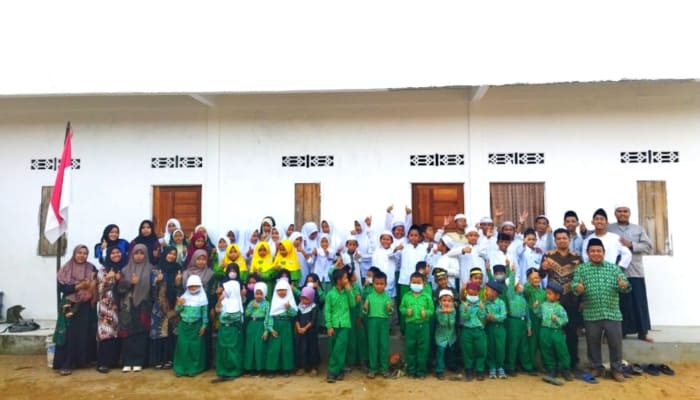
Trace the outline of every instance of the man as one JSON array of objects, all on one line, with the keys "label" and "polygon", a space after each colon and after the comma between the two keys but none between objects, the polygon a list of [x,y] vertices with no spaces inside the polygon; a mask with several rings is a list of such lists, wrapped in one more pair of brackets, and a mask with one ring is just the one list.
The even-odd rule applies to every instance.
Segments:
[{"label": "man", "polygon": [[[564,225],[569,235],[570,243],[569,248],[579,254],[582,254],[583,246],[583,242],[589,233],[584,223],[579,221],[578,214],[574,211],[570,210],[565,212],[564,217]],[[578,228],[580,234],[576,232]]]},{"label": "man", "polygon": [[564,332],[566,336],[566,342],[571,361],[570,369],[575,370],[578,366],[579,361],[578,352],[578,337],[577,330],[583,327],[579,306],[580,302],[578,297],[572,292],[571,281],[577,268],[582,262],[580,254],[570,249],[570,238],[569,233],[566,229],[560,228],[553,232],[556,248],[545,253],[540,265],[540,274],[543,278],[547,278],[548,282],[556,282],[563,290],[560,299],[560,303],[567,312],[569,322],[564,327]]},{"label": "man", "polygon": [[651,242],[644,229],[640,226],[629,222],[630,216],[630,208],[626,206],[616,206],[615,211],[615,216],[618,222],[608,225],[607,230],[620,236],[620,243],[632,252],[632,260],[625,272],[632,289],[631,293],[621,295],[620,302],[623,319],[623,335],[637,333],[638,339],[653,342],[652,338],[648,337],[648,332],[651,327],[647,299],[644,274],[643,255],[649,254],[652,248]]},{"label": "man", "polygon": [[450,220],[447,217],[445,218],[443,227],[438,230],[438,234],[436,234],[435,240],[439,241],[442,235],[446,235],[450,237],[456,244],[460,244],[464,245],[468,244],[465,232],[467,225],[467,219],[465,214],[461,213],[454,216],[454,220],[456,227],[456,231],[454,232],[445,233],[445,229]]},{"label": "man", "polygon": [[595,237],[591,237],[587,242],[586,250],[589,261],[579,266],[574,273],[574,277],[570,284],[575,294],[582,297],[584,305],[583,316],[586,337],[588,357],[591,368],[591,374],[595,377],[602,376],[604,371],[601,352],[601,339],[604,334],[609,348],[609,357],[613,379],[621,383],[625,380],[622,370],[622,329],[621,325],[622,317],[619,306],[619,293],[628,293],[631,289],[627,279],[620,269],[614,264],[606,261],[606,249],[602,241]]},{"label": "man", "polygon": [[[599,239],[604,245],[606,249],[605,256],[605,260],[612,264],[616,264],[620,267],[624,269],[628,267],[632,259],[632,255],[629,248],[623,246],[620,241],[620,237],[614,233],[608,232],[607,228],[608,224],[608,219],[607,214],[604,209],[600,208],[594,211],[592,223],[595,229],[593,233],[584,240],[583,247],[588,249],[588,242],[594,238]],[[587,252],[582,255],[584,263],[589,261]]]}]

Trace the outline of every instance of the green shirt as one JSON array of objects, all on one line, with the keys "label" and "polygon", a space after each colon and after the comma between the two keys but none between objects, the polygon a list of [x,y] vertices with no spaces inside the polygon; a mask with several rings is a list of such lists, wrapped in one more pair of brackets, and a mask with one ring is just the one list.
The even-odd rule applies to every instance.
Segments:
[{"label": "green shirt", "polygon": [[[400,305],[400,313],[405,316],[405,323],[420,323],[428,321],[434,312],[434,305],[431,296],[424,291],[417,295],[415,295],[412,291],[405,294],[402,299]],[[425,309],[425,319],[421,315],[421,311]],[[412,313],[409,317],[408,312],[410,308]]]},{"label": "green shirt", "polygon": [[196,306],[176,305],[176,310],[180,315],[181,320],[186,323],[191,324],[195,323],[201,320],[202,328],[206,328],[208,324],[208,308],[206,305],[197,307]]},{"label": "green shirt", "polygon": [[[566,311],[560,303],[546,301],[535,308],[535,312],[542,318],[542,327],[553,328],[560,328],[568,323],[568,316]],[[552,316],[556,316],[556,321],[552,321]]]},{"label": "green shirt", "polygon": [[522,293],[515,292],[515,274],[512,274],[509,278],[509,285],[505,287],[505,292],[508,311],[508,316],[516,318],[526,318],[528,328],[531,328],[527,301]]},{"label": "green shirt", "polygon": [[264,299],[258,303],[258,307],[256,309],[252,305],[258,301],[254,300],[250,301],[248,305],[246,306],[245,315],[247,321],[256,320],[264,320],[267,316],[269,309],[269,303]]},{"label": "green shirt", "polygon": [[435,342],[437,346],[445,347],[454,344],[456,340],[456,331],[455,327],[456,321],[456,311],[454,307],[450,313],[443,313],[441,305],[438,305],[435,311],[436,320],[435,337]]},{"label": "green shirt", "polygon": [[274,320],[278,318],[282,318],[293,319],[297,314],[297,310],[291,307],[283,312],[274,316],[273,316],[268,313],[267,317],[265,320],[265,326],[266,330],[272,332],[274,329]]},{"label": "green shirt", "polygon": [[[625,293],[630,292],[631,288],[624,274],[619,267],[606,261],[604,261],[599,264],[594,264],[591,262],[587,262],[579,266],[574,273],[573,279],[571,282],[571,287],[574,294],[582,296],[584,305],[583,312],[584,321],[609,320],[621,321],[622,317],[619,306],[619,293]],[[578,283],[582,283],[584,287],[583,293],[579,294],[577,289]],[[620,288],[618,280],[622,280],[626,285],[625,289]]]},{"label": "green shirt", "polygon": [[480,308],[480,301],[472,303],[466,300],[462,303],[461,310],[462,326],[469,328],[483,328],[484,326],[486,315],[486,311]]},{"label": "green shirt", "polygon": [[339,291],[337,287],[333,287],[326,296],[326,301],[324,307],[324,314],[326,326],[329,328],[352,328],[351,324],[350,309],[356,305],[355,298],[352,290],[345,288]]},{"label": "green shirt", "polygon": [[[391,298],[386,291],[380,294],[373,291],[367,296],[365,302],[368,306],[366,311],[363,312],[370,318],[383,318],[388,319],[393,312],[393,302]],[[387,310],[387,305],[391,305],[391,311]]]},{"label": "green shirt", "polygon": [[500,323],[504,322],[507,316],[507,312],[505,302],[501,299],[497,297],[493,301],[485,300],[485,310],[487,315],[492,314],[494,319],[491,321],[486,320],[486,324]]},{"label": "green shirt", "polygon": [[539,287],[535,287],[529,283],[525,283],[523,292],[525,297],[527,301],[531,319],[537,318],[537,319],[541,318],[535,314],[534,303],[543,304],[546,299],[546,291]]},{"label": "green shirt", "polygon": [[219,322],[222,324],[240,324],[241,322],[241,313],[239,312],[233,313],[229,313],[221,312],[219,316]]}]

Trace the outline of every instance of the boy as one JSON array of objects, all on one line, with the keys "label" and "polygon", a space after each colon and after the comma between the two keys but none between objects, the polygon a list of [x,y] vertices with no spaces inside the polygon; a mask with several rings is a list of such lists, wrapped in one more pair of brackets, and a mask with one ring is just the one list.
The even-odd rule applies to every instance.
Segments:
[{"label": "boy", "polygon": [[530,228],[523,233],[523,244],[517,247],[518,263],[518,268],[517,281],[522,283],[527,281],[525,274],[528,269],[533,268],[539,269],[543,255],[537,252],[535,246],[537,242],[537,238],[535,230]]},{"label": "boy", "polygon": [[[359,282],[361,278],[360,274],[361,264],[364,263],[364,258],[358,249],[359,243],[355,236],[349,236],[346,241],[346,250],[338,255],[336,255],[336,261],[335,265],[336,269],[346,266],[350,266],[352,270],[357,276]],[[328,275],[332,275],[332,270],[331,268]],[[371,262],[371,255],[370,260]]]},{"label": "boy", "polygon": [[351,285],[354,302],[350,309],[350,314],[352,326],[349,332],[348,343],[348,353],[346,357],[346,364],[349,366],[357,366],[364,367],[367,362],[367,333],[364,318],[362,311],[362,289],[352,268],[350,266],[349,277],[350,285]]},{"label": "boy", "polygon": [[546,302],[535,307],[535,311],[542,319],[542,325],[540,329],[540,349],[546,374],[543,379],[547,382],[556,385],[560,385],[563,383],[556,379],[557,368],[560,371],[563,378],[568,381],[572,380],[571,373],[569,369],[571,363],[565,337],[562,327],[568,323],[568,317],[565,309],[557,302],[563,293],[563,289],[557,282],[550,282],[547,287],[546,294]]},{"label": "boy", "polygon": [[508,375],[517,376],[517,371],[516,362],[519,358],[522,369],[530,375],[535,375],[533,363],[531,356],[529,337],[532,335],[531,320],[529,314],[528,305],[523,293],[523,287],[521,283],[516,283],[516,274],[514,273],[508,277],[508,284],[505,288],[505,294],[508,311],[508,316],[506,320],[507,344],[507,350],[505,368]]},{"label": "boy", "polygon": [[367,377],[370,379],[374,379],[377,373],[381,373],[384,378],[390,377],[388,370],[389,344],[389,325],[390,317],[393,312],[393,300],[385,291],[387,276],[382,271],[373,271],[372,282],[372,288],[363,304],[363,311],[367,318],[369,357],[369,369]]},{"label": "boy", "polygon": [[449,285],[448,275],[447,271],[441,268],[437,267],[433,270],[433,275],[436,285],[436,289],[432,293],[432,297],[435,304],[439,303],[440,292],[443,290],[450,290],[453,294],[453,301],[457,302],[459,298],[457,295],[457,290],[453,287]]},{"label": "boy", "polygon": [[497,249],[488,253],[488,261],[486,265],[487,275],[489,282],[492,278],[491,273],[489,270],[489,265],[493,266],[498,265],[503,265],[512,270],[516,269],[515,262],[517,255],[509,248],[512,241],[511,236],[501,233],[499,233],[497,237]]},{"label": "boy", "polygon": [[484,329],[486,314],[484,300],[479,297],[481,286],[474,282],[466,284],[464,301],[461,310],[462,329],[461,338],[462,353],[464,362],[465,374],[465,379],[470,382],[474,376],[474,370],[476,370],[477,378],[480,381],[484,379],[485,365],[487,349],[487,338]]},{"label": "boy", "polygon": [[350,309],[355,306],[355,298],[352,291],[348,277],[349,273],[349,269],[343,268],[333,270],[333,277],[334,286],[327,295],[324,309],[324,313],[327,330],[327,334],[329,338],[329,360],[327,378],[327,382],[334,383],[336,379],[340,380],[344,379],[344,368],[347,351],[349,331],[351,327]]},{"label": "boy", "polygon": [[456,337],[456,311],[454,301],[453,303],[454,296],[452,291],[448,289],[442,289],[439,294],[439,304],[435,312],[436,318],[435,343],[437,347],[435,359],[435,371],[436,377],[440,380],[444,380],[444,374],[446,359],[450,360],[448,364],[454,365],[454,356]]},{"label": "boy", "polygon": [[528,281],[524,286],[523,292],[528,304],[528,310],[530,318],[532,335],[528,337],[531,357],[529,357],[535,365],[536,355],[539,349],[539,341],[540,329],[542,321],[535,311],[536,306],[545,302],[546,295],[545,290],[541,288],[541,278],[538,270],[534,268],[530,268],[526,273]]},{"label": "boy", "polygon": [[503,291],[503,285],[495,281],[489,281],[486,286],[486,301],[484,302],[486,314],[486,330],[488,347],[487,356],[487,360],[489,368],[489,379],[495,379],[498,375],[498,378],[503,379],[507,378],[504,368],[506,340],[506,331],[503,324],[507,315],[506,306],[503,300],[499,298]]},{"label": "boy", "polygon": [[415,378],[425,378],[427,366],[427,360],[429,351],[430,331],[430,326],[429,322],[434,310],[434,305],[431,297],[424,292],[424,276],[415,271],[410,278],[410,292],[405,294],[401,300],[400,309],[400,313],[404,316],[406,325],[405,346],[405,354],[407,365],[407,372],[410,377]]}]

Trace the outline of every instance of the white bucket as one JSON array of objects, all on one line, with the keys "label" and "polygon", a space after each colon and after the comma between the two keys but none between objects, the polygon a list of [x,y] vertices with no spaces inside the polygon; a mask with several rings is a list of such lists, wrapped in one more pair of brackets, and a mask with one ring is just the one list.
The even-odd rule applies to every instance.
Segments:
[{"label": "white bucket", "polygon": [[46,339],[45,344],[46,348],[47,364],[49,368],[53,368],[53,363],[55,352],[55,343],[54,345],[52,336],[48,336]]}]

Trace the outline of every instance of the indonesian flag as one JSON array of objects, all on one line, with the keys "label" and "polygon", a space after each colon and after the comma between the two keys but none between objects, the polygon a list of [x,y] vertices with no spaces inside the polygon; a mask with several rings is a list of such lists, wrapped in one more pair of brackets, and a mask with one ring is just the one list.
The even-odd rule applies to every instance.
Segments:
[{"label": "indonesian flag", "polygon": [[72,130],[70,123],[68,123],[63,151],[59,165],[55,182],[47,215],[44,233],[49,242],[53,243],[57,241],[60,236],[67,231],[68,223],[68,210],[71,200],[71,180],[72,158],[71,150]]}]

